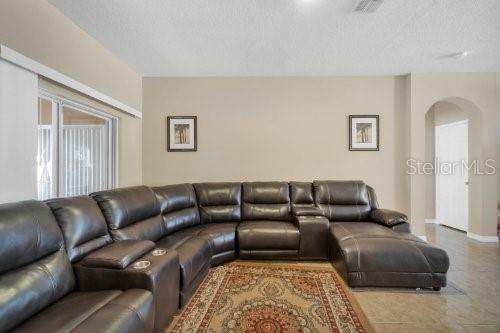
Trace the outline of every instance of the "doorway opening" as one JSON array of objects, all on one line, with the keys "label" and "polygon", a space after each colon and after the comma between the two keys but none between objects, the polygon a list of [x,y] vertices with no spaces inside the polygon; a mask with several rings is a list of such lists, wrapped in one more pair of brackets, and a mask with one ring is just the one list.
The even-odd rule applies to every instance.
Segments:
[{"label": "doorway opening", "polygon": [[433,172],[426,177],[426,195],[425,199],[426,217],[426,222],[440,224],[466,232],[470,232],[471,214],[474,197],[472,193],[471,184],[472,177],[470,167],[471,163],[478,155],[478,150],[480,127],[480,114],[478,109],[469,102],[458,98],[451,98],[436,102],[430,108],[426,114],[425,142],[426,146],[426,161],[432,162],[434,167]]},{"label": "doorway opening", "polygon": [[439,168],[435,174],[435,214],[437,222],[452,228],[467,232],[469,223],[468,218],[468,190],[469,178],[467,169],[468,163],[468,120],[462,120],[453,122],[441,124],[435,122],[435,165]]}]

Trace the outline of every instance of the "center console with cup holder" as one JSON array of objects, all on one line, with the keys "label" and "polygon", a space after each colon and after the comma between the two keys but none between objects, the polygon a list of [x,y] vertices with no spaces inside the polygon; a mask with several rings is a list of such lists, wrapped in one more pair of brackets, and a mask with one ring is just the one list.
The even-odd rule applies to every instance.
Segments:
[{"label": "center console with cup holder", "polygon": [[53,199],[46,202],[51,209],[63,233],[67,251],[75,272],[79,288],[85,291],[139,288],[153,292],[155,313],[154,332],[161,332],[165,330],[177,310],[177,304],[179,297],[179,261],[178,254],[174,251],[167,252],[163,249],[156,249],[156,244],[149,240],[113,240],[112,236],[108,231],[106,221],[96,201],[86,195],[77,197]]}]

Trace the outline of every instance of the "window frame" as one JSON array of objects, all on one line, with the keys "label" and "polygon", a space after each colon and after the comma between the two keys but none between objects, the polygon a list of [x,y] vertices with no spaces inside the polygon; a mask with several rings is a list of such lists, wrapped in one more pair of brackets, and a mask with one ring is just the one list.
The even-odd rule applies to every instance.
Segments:
[{"label": "window frame", "polygon": [[75,101],[63,96],[51,92],[43,88],[39,88],[38,98],[44,99],[52,102],[52,128],[51,133],[54,156],[54,162],[52,167],[52,171],[56,178],[52,185],[52,189],[53,197],[59,197],[66,196],[64,192],[64,169],[60,163],[63,159],[64,149],[62,142],[63,135],[64,113],[64,106],[79,112],[85,113],[102,119],[106,121],[106,134],[108,143],[106,148],[108,176],[107,187],[110,189],[118,187],[118,134],[119,118],[107,112],[80,102]]}]

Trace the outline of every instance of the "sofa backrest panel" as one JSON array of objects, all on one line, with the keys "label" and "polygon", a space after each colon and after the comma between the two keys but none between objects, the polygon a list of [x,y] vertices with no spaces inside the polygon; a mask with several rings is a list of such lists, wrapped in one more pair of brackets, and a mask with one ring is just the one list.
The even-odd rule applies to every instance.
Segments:
[{"label": "sofa backrest panel", "polygon": [[314,199],[313,184],[310,182],[290,182],[290,191],[291,201],[292,207],[311,206],[315,204]]},{"label": "sofa backrest panel", "polygon": [[75,262],[91,252],[111,243],[112,239],[108,232],[106,221],[96,201],[87,196],[79,196],[75,197],[52,199],[45,202],[51,209],[62,231],[67,252],[71,262]]},{"label": "sofa backrest panel", "polygon": [[241,220],[241,183],[221,183],[203,183],[193,184],[197,197],[201,221],[202,223],[219,222],[236,222]]},{"label": "sofa backrest panel", "polygon": [[162,237],[163,233],[163,225],[160,213],[160,206],[152,189],[146,186],[137,186],[97,192],[90,195],[98,204],[104,216],[113,239],[118,240],[126,240],[130,239],[147,240],[155,241]]},{"label": "sofa backrest panel", "polygon": [[317,206],[321,208],[326,217],[331,221],[364,221],[368,219],[371,210],[368,191],[365,183],[361,181],[314,181],[314,186],[315,198]]},{"label": "sofa backrest panel", "polygon": [[378,199],[375,192],[374,188],[368,185],[366,185],[369,198],[369,202],[371,209],[375,209],[379,208],[379,204]]},{"label": "sofa backrest panel", "polygon": [[190,184],[176,184],[153,188],[160,206],[160,210],[163,221],[164,235],[169,235],[177,231],[200,224],[200,217],[197,205],[196,195],[193,186]]},{"label": "sofa backrest panel", "polygon": [[34,201],[26,201],[0,205],[0,331],[9,331],[31,316],[53,303],[71,291],[75,285],[75,280],[72,269],[64,248],[61,232],[48,206],[42,202]]},{"label": "sofa backrest panel", "polygon": [[291,216],[289,185],[287,182],[245,182],[242,186],[242,220],[290,220]]}]

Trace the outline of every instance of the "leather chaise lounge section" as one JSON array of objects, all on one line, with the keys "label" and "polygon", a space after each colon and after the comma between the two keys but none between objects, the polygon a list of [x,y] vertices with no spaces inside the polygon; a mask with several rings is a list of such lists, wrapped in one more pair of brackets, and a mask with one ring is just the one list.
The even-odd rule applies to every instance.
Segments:
[{"label": "leather chaise lounge section", "polygon": [[[152,292],[141,289],[114,289],[95,291],[83,291],[78,288],[71,264],[66,252],[61,232],[50,209],[45,203],[37,201],[27,201],[0,205],[0,332],[103,332],[152,332],[154,319]],[[101,239],[105,244],[110,239]]]},{"label": "leather chaise lounge section", "polygon": [[379,209],[375,194],[373,190],[360,181],[315,181],[314,186],[317,205],[331,222],[330,229],[331,259],[336,269],[351,287],[370,286],[411,287],[432,287],[437,290],[446,285],[446,273],[449,267],[449,259],[445,251],[429,244],[409,233],[409,226],[405,215],[394,211]]},{"label": "leather chaise lounge section", "polygon": [[437,289],[446,285],[446,273],[448,266],[448,259],[445,252],[428,244],[414,235],[408,234],[402,235],[390,228],[370,222],[336,222],[331,224],[332,250],[332,261],[337,270],[352,287],[371,286],[412,287],[433,287]]}]

